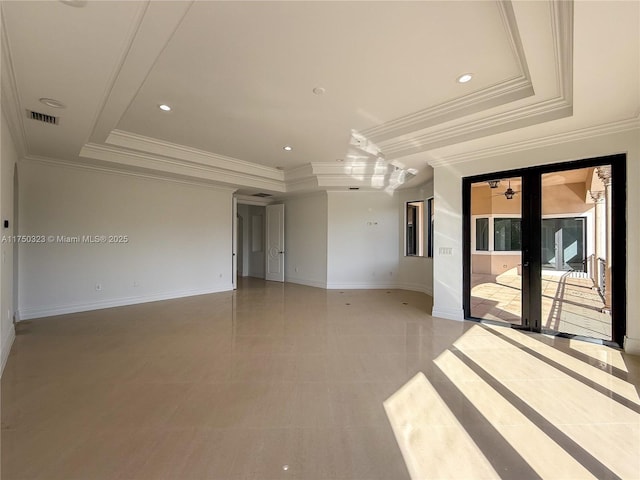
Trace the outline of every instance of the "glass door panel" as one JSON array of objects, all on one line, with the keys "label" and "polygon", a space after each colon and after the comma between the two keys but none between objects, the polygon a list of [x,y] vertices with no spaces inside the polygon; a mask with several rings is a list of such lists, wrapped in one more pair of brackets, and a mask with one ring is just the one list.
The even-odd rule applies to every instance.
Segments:
[{"label": "glass door panel", "polygon": [[542,174],[541,265],[541,331],[557,332],[607,340],[612,340],[611,291],[607,287],[607,279],[610,274],[610,253],[607,253],[611,236],[610,210],[611,186],[610,166],[605,165]]},{"label": "glass door panel", "polygon": [[521,193],[522,177],[512,177],[472,183],[470,197],[471,226],[470,273],[471,292],[470,315],[475,318],[508,323],[514,325],[522,325],[522,237],[521,226],[522,198]]}]

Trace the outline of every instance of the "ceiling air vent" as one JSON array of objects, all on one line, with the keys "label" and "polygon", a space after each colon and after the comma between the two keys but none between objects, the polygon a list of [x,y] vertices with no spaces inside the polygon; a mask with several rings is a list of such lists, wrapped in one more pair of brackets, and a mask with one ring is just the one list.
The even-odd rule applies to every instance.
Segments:
[{"label": "ceiling air vent", "polygon": [[50,124],[57,125],[59,124],[59,117],[54,116],[41,113],[33,111],[27,110],[28,117],[31,119]]},{"label": "ceiling air vent", "polygon": [[273,195],[266,193],[258,193],[251,195],[254,196],[263,198],[270,197]]}]

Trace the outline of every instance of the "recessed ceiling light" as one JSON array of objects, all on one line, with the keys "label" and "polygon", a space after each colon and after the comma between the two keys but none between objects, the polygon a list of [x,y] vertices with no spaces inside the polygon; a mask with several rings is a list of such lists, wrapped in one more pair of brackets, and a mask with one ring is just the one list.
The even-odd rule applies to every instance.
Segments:
[{"label": "recessed ceiling light", "polygon": [[460,83],[466,83],[473,79],[473,74],[469,73],[465,73],[457,78],[457,82]]},{"label": "recessed ceiling light", "polygon": [[168,105],[164,104],[160,104],[159,107],[162,110],[167,112],[172,110],[172,108]]},{"label": "recessed ceiling light", "polygon": [[335,160],[338,162],[344,162],[344,159],[341,159],[339,158]]},{"label": "recessed ceiling light", "polygon": [[292,147],[288,145],[287,145],[282,148],[286,151],[292,151]]},{"label": "recessed ceiling light", "polygon": [[57,100],[50,98],[46,98],[44,97],[39,99],[40,102],[50,107],[55,108],[66,108],[66,106],[61,102]]},{"label": "recessed ceiling light", "polygon": [[322,95],[326,93],[326,92],[325,88],[319,86],[314,88],[313,89],[313,93],[316,95]]}]

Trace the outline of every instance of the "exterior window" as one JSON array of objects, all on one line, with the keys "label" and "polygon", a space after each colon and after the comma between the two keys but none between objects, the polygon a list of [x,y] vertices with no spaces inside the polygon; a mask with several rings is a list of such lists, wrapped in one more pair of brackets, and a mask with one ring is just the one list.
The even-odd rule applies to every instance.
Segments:
[{"label": "exterior window", "polygon": [[489,218],[476,218],[476,228],[475,232],[476,237],[475,250],[478,251],[489,251]]},{"label": "exterior window", "polygon": [[521,218],[494,218],[494,251],[521,251]]},{"label": "exterior window", "polygon": [[427,215],[428,221],[427,244],[427,257],[432,258],[433,256],[433,248],[434,226],[434,199],[430,197],[427,201]]},{"label": "exterior window", "polygon": [[424,210],[424,201],[414,201],[406,203],[406,227],[405,231],[406,239],[406,256],[423,256],[423,234],[424,230],[423,226]]}]

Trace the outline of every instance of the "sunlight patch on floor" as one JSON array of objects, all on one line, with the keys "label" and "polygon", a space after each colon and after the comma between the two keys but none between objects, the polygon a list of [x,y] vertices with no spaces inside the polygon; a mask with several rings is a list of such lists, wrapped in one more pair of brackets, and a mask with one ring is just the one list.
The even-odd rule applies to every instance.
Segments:
[{"label": "sunlight patch on floor", "polygon": [[[541,335],[529,334],[502,327],[475,325],[432,361],[437,369],[427,378],[421,371],[384,402],[384,407],[412,479],[439,478],[513,478],[535,476],[546,478],[638,478],[640,470],[640,398],[637,388],[625,378],[624,370],[613,365],[623,362],[618,351],[598,346],[597,353],[564,339],[555,342]],[[571,355],[573,347],[590,353],[581,356]],[[497,458],[496,451],[504,451],[505,459]]]}]

